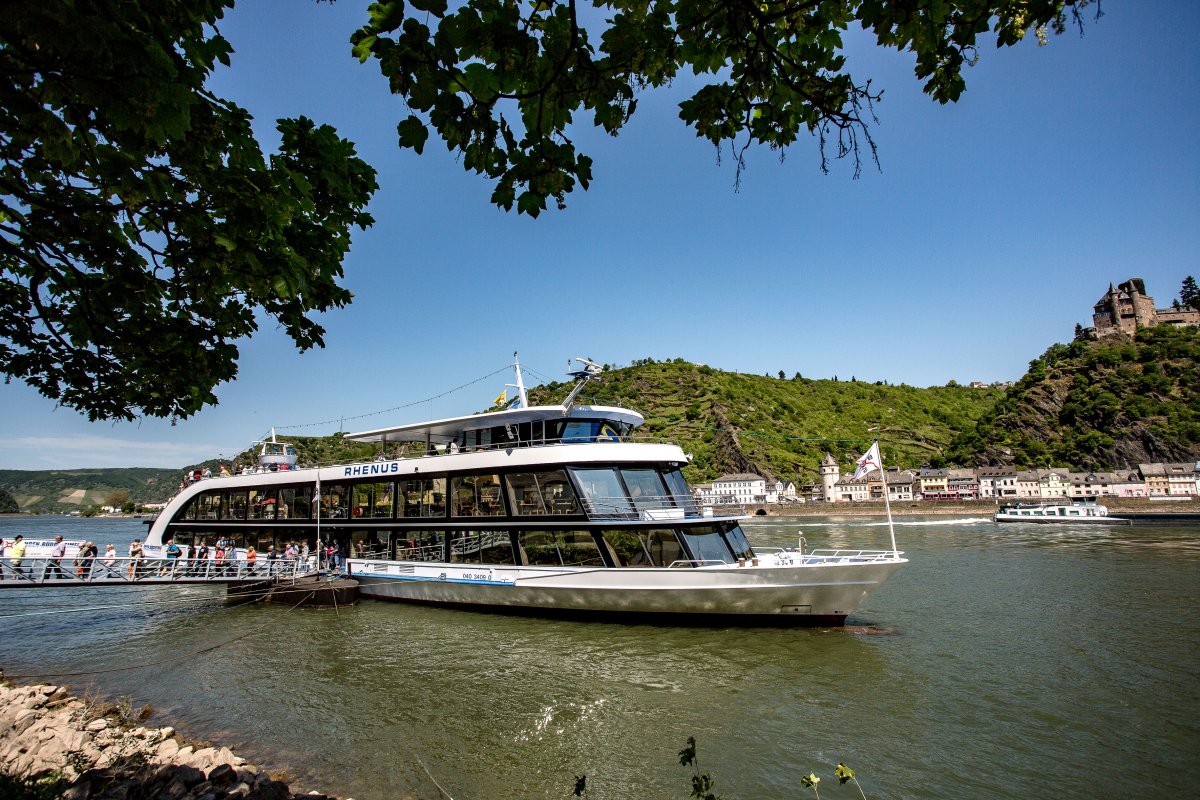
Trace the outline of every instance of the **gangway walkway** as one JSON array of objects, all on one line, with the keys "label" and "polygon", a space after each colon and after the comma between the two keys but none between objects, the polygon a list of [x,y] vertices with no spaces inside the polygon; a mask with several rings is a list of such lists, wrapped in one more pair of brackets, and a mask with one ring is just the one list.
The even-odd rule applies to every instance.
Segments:
[{"label": "gangway walkway", "polygon": [[0,589],[41,587],[50,588],[132,585],[209,584],[242,584],[291,580],[318,573],[314,560],[257,560],[252,564],[245,559],[209,560],[196,561],[184,558],[99,558],[80,560],[69,558],[26,558],[18,560],[5,557],[0,562]]}]

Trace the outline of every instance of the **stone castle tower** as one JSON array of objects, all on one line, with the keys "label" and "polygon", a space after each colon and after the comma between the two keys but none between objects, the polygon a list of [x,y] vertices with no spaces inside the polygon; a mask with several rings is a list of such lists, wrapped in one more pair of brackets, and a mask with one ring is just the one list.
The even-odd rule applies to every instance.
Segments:
[{"label": "stone castle tower", "polygon": [[840,467],[834,459],[831,454],[827,453],[820,465],[820,472],[822,484],[823,501],[832,503],[835,499],[834,488],[839,480],[840,472]]},{"label": "stone castle tower", "polygon": [[1116,330],[1130,335],[1141,327],[1153,327],[1157,322],[1153,298],[1147,295],[1143,280],[1139,278],[1133,278],[1114,287],[1111,283],[1108,290],[1095,305],[1093,319],[1097,332],[1102,333]]}]

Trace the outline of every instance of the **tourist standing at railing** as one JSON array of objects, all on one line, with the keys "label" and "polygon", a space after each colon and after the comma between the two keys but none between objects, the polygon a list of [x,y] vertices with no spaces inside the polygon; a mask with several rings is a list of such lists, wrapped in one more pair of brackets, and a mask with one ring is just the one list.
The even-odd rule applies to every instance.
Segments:
[{"label": "tourist standing at railing", "polygon": [[168,542],[165,553],[167,560],[163,564],[160,573],[174,575],[180,559],[182,555],[182,549],[172,540]]},{"label": "tourist standing at railing", "polygon": [[209,559],[209,549],[206,543],[202,541],[191,548],[192,574],[197,575],[203,575],[206,567],[206,563]]},{"label": "tourist standing at railing", "polygon": [[55,544],[52,550],[51,557],[47,562],[44,577],[48,579],[52,576],[57,579],[61,579],[67,577],[67,573],[63,568],[61,563],[66,554],[66,545],[61,535],[55,535]]},{"label": "tourist standing at railing", "polygon": [[117,559],[116,549],[114,544],[110,543],[106,545],[106,547],[102,564],[107,567],[112,567]]},{"label": "tourist standing at railing", "polygon": [[10,565],[15,573],[20,574],[24,573],[23,561],[25,557],[27,546],[22,535],[17,535],[10,549]]},{"label": "tourist standing at railing", "polygon": [[246,558],[248,574],[254,574],[257,556],[257,552],[253,545],[249,545],[247,549]]},{"label": "tourist standing at railing", "polygon": [[141,567],[141,563],[144,557],[144,549],[139,539],[134,539],[129,546],[128,554],[130,559],[129,574],[130,578],[136,579],[139,575]]},{"label": "tourist standing at railing", "polygon": [[93,563],[95,558],[98,554],[98,550],[92,541],[86,541],[79,549],[76,559],[76,575],[82,577],[86,577],[90,575]]}]

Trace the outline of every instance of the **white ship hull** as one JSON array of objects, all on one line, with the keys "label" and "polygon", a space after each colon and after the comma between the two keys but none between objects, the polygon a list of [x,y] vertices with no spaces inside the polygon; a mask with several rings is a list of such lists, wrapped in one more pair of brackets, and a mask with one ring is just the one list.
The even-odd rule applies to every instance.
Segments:
[{"label": "white ship hull", "polygon": [[681,622],[699,622],[744,620],[777,624],[839,624],[906,561],[890,557],[867,560],[806,558],[805,565],[747,566],[730,565],[695,568],[549,568],[425,563],[397,561],[349,560],[349,572],[360,584],[361,595],[377,599],[468,607],[479,610],[582,616],[669,617]]}]

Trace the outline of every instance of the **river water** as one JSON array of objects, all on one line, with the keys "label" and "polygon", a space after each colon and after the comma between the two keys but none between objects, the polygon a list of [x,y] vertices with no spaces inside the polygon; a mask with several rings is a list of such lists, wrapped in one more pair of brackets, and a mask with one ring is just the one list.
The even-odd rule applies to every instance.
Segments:
[{"label": "river water", "polygon": [[[204,587],[7,590],[0,592],[0,663],[11,676],[91,672],[53,681],[154,706],[153,724],[172,724],[184,734],[232,746],[250,760],[287,773],[297,785],[366,800],[439,797],[438,785],[455,798],[563,798],[584,773],[592,800],[687,798],[691,772],[679,766],[677,754],[691,735],[698,741],[699,763],[725,797],[775,799],[809,796],[798,778],[816,771],[822,798],[860,797],[852,785],[838,787],[831,770],[840,760],[855,769],[868,798],[1197,797],[1200,745],[1200,527],[1061,527],[998,525],[984,519],[906,518],[897,523],[897,539],[912,561],[868,600],[843,629],[704,629],[537,620],[364,601],[354,608],[330,611],[227,605],[221,589]],[[886,525],[871,520],[805,517],[749,523],[752,544],[790,546],[801,528],[810,546],[889,547]],[[123,545],[146,530],[138,520],[0,519],[3,536],[53,534]]]}]

